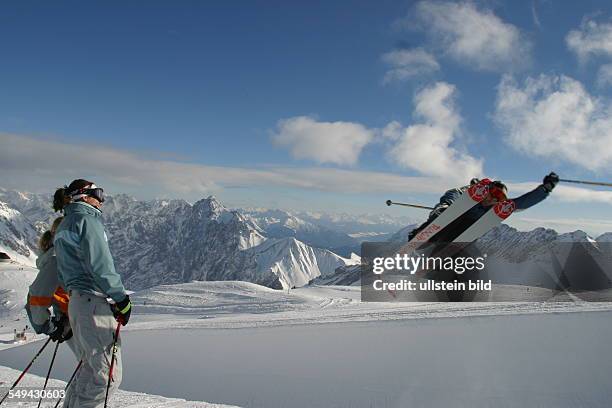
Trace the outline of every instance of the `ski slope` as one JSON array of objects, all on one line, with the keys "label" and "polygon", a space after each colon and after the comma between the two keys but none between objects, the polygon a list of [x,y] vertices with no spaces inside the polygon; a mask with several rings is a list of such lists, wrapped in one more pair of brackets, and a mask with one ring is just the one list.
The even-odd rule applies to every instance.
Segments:
[{"label": "ski slope", "polygon": [[[155,395],[120,390],[109,400],[109,406],[115,408],[231,408],[232,406],[220,404],[216,404],[194,401],[187,401],[183,399],[167,398]],[[0,387],[6,387],[11,385],[19,375],[20,371],[0,366]],[[22,387],[36,387],[42,389],[44,382],[44,377],[33,375],[26,375],[19,386]],[[7,402],[7,406],[12,407],[31,407],[36,403],[30,402]],[[51,379],[48,384],[48,388],[64,388],[66,383],[63,381]],[[57,401],[53,399],[53,403],[44,401],[41,406],[52,406]]]},{"label": "ski slope", "polygon": [[523,314],[563,313],[612,310],[612,304],[588,302],[516,302],[511,299],[524,298],[526,287],[508,286],[499,289],[499,297],[508,300],[504,302],[470,303],[444,303],[402,302],[390,303],[360,302],[360,287],[348,286],[308,286],[287,291],[277,290],[246,282],[194,282],[182,284],[158,286],[132,295],[134,311],[139,317],[129,324],[129,330],[176,328],[238,328],[330,323],[372,322],[432,318],[492,316]]},{"label": "ski slope", "polygon": [[22,330],[25,326],[30,324],[24,308],[26,302],[26,298],[29,286],[35,278],[38,271],[37,269],[12,262],[2,262],[0,265],[0,350],[12,345],[13,333],[13,329]]},{"label": "ski slope", "polygon": [[[360,303],[360,288],[347,286],[310,286],[288,291],[276,290],[246,282],[197,282],[159,286],[132,294],[134,310],[130,324],[122,331],[124,352],[124,380],[115,407],[201,407],[216,406],[201,401],[255,408],[305,408],[436,407],[443,406],[470,407],[607,407],[612,395],[607,384],[612,372],[609,344],[612,337],[612,305],[607,303],[566,302],[434,303]],[[28,285],[36,270],[10,265],[0,265],[0,278],[12,286],[1,294],[2,318],[0,326],[0,382],[12,379],[34,353],[41,343],[12,344],[12,326],[24,324],[23,304]],[[67,379],[77,362],[66,347],[61,347],[52,377]],[[49,352],[31,369],[33,375],[44,376]],[[521,288],[508,286],[500,289],[508,300],[523,294]],[[28,381],[41,381],[28,375]]]},{"label": "ski slope", "polygon": [[[142,393],[236,405],[252,408],[297,408],[446,407],[544,407],[549,408],[608,407],[612,396],[608,381],[612,373],[609,342],[612,337],[612,312],[558,313],[457,318],[399,320],[383,322],[344,323],[227,329],[132,330],[123,333],[124,373],[122,389]],[[0,360],[11,367],[20,366],[40,345],[36,343],[0,352]],[[67,347],[62,347],[53,376],[67,379],[76,362]],[[47,363],[43,360],[31,370],[38,375],[44,375]]]}]

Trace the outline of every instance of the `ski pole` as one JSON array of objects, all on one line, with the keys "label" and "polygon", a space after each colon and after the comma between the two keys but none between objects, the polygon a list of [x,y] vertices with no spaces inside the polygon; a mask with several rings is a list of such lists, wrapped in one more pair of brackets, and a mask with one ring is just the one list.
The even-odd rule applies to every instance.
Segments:
[{"label": "ski pole", "polygon": [[[56,356],[59,347],[60,341],[57,341],[56,347],[55,347],[51,362],[46,376],[43,388],[43,392],[45,391],[47,386],[48,382]],[[42,392],[38,403],[37,408],[40,408],[40,406],[42,402]]]},{"label": "ski pole", "polygon": [[10,393],[11,389],[12,391],[22,379],[33,364],[34,362],[44,350],[51,340],[50,336],[41,348],[36,354],[26,367],[22,372],[21,374],[13,384],[10,388],[9,390],[0,401],[1,405],[6,399]]},{"label": "ski pole", "polygon": [[560,182],[574,183],[579,184],[584,184],[600,186],[612,187],[612,183],[598,182],[584,181],[565,179],[559,179]]},{"label": "ski pole", "polygon": [[387,206],[396,205],[411,207],[416,208],[432,210],[435,208],[421,205],[405,203],[398,202],[394,202],[391,200],[387,200],[386,202]]},{"label": "ski pole", "polygon": [[122,324],[121,319],[118,319],[117,326],[114,337],[112,352],[111,362],[109,370],[109,376],[107,384],[105,399],[104,408],[107,408],[108,396],[111,383],[113,380],[113,370],[115,362],[116,356],[117,347],[116,347],[119,335],[120,329]]},{"label": "ski pole", "polygon": [[[82,364],[82,360],[80,360],[77,366],[66,385],[64,389],[65,389],[66,392],[68,389],[68,388],[72,382],[80,368]],[[58,408],[59,405],[62,400],[61,396],[56,403],[54,407],[54,408]]]}]

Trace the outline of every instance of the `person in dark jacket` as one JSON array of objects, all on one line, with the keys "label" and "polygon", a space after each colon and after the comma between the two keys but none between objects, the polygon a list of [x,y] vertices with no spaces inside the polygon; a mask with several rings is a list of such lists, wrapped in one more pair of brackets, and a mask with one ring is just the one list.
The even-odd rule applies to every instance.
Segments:
[{"label": "person in dark jacket", "polygon": [[[485,199],[473,207],[442,231],[434,236],[434,241],[444,242],[448,242],[452,241],[473,224],[489,210],[493,206],[497,203],[507,199],[507,187],[500,181],[494,181],[489,186],[489,194]],[[537,187],[533,190],[513,199],[516,207],[515,211],[520,211],[531,207],[539,203],[548,197],[559,181],[559,177],[556,173],[552,172],[544,177],[542,184]],[[455,201],[461,194],[465,193],[470,186],[477,183],[479,179],[472,179],[471,184],[449,190],[444,194],[431,212],[427,221],[409,233],[408,239],[410,240],[416,236],[419,232],[425,228]]]}]

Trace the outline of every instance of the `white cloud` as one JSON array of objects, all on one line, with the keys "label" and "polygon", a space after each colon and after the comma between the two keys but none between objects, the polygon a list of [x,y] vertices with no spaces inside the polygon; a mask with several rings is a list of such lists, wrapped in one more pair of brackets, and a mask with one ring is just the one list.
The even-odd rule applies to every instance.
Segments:
[{"label": "white cloud", "polygon": [[607,87],[612,86],[612,64],[605,64],[600,67],[597,74],[597,78],[596,82],[598,87],[603,88]]},{"label": "white cloud", "polygon": [[567,186],[558,186],[553,192],[555,197],[564,202],[579,203],[595,203],[612,204],[612,191],[605,191]]},{"label": "white cloud", "polygon": [[496,122],[505,133],[505,139],[509,146],[530,156],[566,161],[593,171],[611,172],[612,148],[612,106],[609,102],[591,96],[584,88],[580,82],[566,76],[552,76],[542,75],[536,78],[528,78],[522,88],[513,79],[507,76],[503,78],[499,86],[494,117]]},{"label": "white cloud", "polygon": [[401,137],[403,129],[402,124],[397,121],[393,121],[388,123],[384,128],[380,130],[380,135],[384,138],[390,140],[397,140]]},{"label": "white cloud", "polygon": [[612,56],[612,23],[599,23],[591,19],[585,19],[582,23],[579,29],[573,30],[568,33],[566,37],[566,43],[569,49],[574,52],[582,63],[586,62],[591,56]]},{"label": "white cloud", "polygon": [[[142,197],[166,196],[196,199],[211,193],[219,193],[221,189],[236,187],[296,189],[344,194],[376,194],[385,193],[437,195],[466,181],[445,177],[408,177],[392,173],[309,167],[249,167],[212,166],[159,159],[154,159],[132,152],[108,147],[48,140],[24,136],[0,134],[0,173],[2,177],[0,187],[13,188],[26,191],[50,192],[75,178],[84,178],[92,180],[106,188],[110,194],[123,192]],[[562,201],[577,202],[591,202],[612,204],[612,192],[591,190],[558,185],[551,197]],[[511,192],[520,193],[535,187],[536,183],[508,183]]]},{"label": "white cloud", "polygon": [[542,26],[539,18],[536,6],[536,1],[534,0],[532,0],[531,9],[532,15],[532,19],[534,24],[537,28],[541,29]]},{"label": "white cloud", "polygon": [[427,74],[439,70],[440,67],[434,56],[421,48],[407,49],[393,51],[383,54],[382,60],[391,67],[384,75],[383,83],[388,83],[396,81],[404,81],[420,75]]},{"label": "white cloud", "polygon": [[362,150],[372,140],[374,132],[357,123],[345,122],[319,122],[309,117],[301,116],[283,120],[278,123],[277,131],[272,137],[273,142],[279,146],[288,147],[294,157],[298,159],[308,159],[320,163],[331,163],[343,165],[355,165]]},{"label": "white cloud", "polygon": [[422,1],[416,5],[416,14],[420,24],[426,32],[430,34],[436,44],[447,54],[458,62],[480,70],[503,72],[523,67],[530,63],[531,43],[520,31],[516,26],[503,21],[490,10],[477,8],[473,2],[452,2]]},{"label": "white cloud", "polygon": [[33,191],[49,191],[76,178],[90,179],[104,186],[112,185],[116,190],[135,194],[142,191],[146,196],[157,195],[201,196],[223,188],[248,186],[253,188],[266,187],[294,188],[339,193],[379,193],[386,192],[437,193],[451,187],[452,183],[444,179],[421,177],[407,177],[391,173],[308,167],[252,167],[210,166],[201,164],[149,158],[135,153],[114,148],[56,141],[17,135],[0,134],[0,173],[2,177],[0,186]]},{"label": "white cloud", "polygon": [[393,121],[382,133],[397,141],[389,153],[391,159],[403,167],[410,168],[428,176],[443,177],[459,182],[464,182],[483,173],[482,167],[483,163],[481,159],[477,159],[463,152],[452,146],[460,132],[461,118],[454,105],[454,99],[455,87],[445,82],[439,82],[434,85],[423,90],[415,96],[415,116],[423,120],[423,123],[403,128]]}]

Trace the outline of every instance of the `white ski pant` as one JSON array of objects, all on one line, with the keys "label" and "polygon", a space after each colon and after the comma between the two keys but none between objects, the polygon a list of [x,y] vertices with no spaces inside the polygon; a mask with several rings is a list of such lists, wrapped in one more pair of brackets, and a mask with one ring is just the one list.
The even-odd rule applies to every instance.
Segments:
[{"label": "white ski pant", "polygon": [[[113,347],[114,335],[117,324],[106,299],[90,294],[80,292],[72,290],[69,305],[69,318],[73,333],[74,345],[77,357],[81,359],[82,365],[67,391],[63,408],[92,408],[103,407],[105,398]],[[115,359],[109,396],[118,388],[122,378],[122,367],[120,337],[117,344]]]}]

